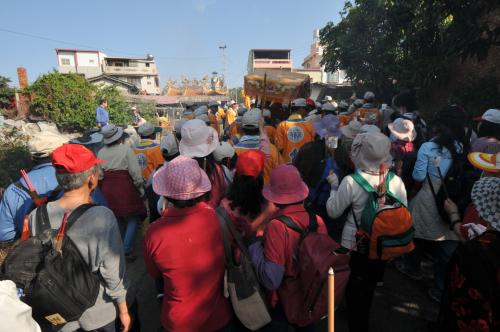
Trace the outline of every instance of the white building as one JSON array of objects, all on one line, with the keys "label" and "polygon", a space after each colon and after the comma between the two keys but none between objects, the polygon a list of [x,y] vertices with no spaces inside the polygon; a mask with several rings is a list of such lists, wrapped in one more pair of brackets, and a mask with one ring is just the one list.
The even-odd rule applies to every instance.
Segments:
[{"label": "white building", "polygon": [[302,68],[294,69],[294,71],[302,73],[312,73],[315,75],[310,75],[314,83],[345,84],[350,84],[346,77],[345,71],[341,70],[337,70],[336,72],[326,72],[324,66],[321,65],[323,54],[323,48],[320,44],[319,35],[319,30],[315,30],[313,37],[313,42],[310,47],[310,52],[305,58],[302,64]]},{"label": "white building", "polygon": [[[144,58],[118,57],[111,57],[97,50],[57,49],[58,67],[60,73],[78,73],[83,75],[94,84],[108,84],[112,82],[124,83],[121,85],[132,85],[137,87],[138,93],[142,94],[159,95],[161,91],[159,79],[159,73],[153,56],[149,55]],[[129,92],[135,89],[126,88]]]},{"label": "white building", "polygon": [[255,69],[270,69],[292,71],[291,49],[251,49],[249,53],[248,64],[248,73],[253,73]]}]

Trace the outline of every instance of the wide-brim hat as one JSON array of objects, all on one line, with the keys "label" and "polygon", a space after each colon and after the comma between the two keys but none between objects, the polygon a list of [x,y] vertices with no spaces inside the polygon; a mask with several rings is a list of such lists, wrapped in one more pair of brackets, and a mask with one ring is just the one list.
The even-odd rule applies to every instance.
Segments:
[{"label": "wide-brim hat", "polygon": [[86,135],[70,140],[70,143],[77,144],[86,145],[90,145],[100,143],[103,141],[103,135],[100,133],[93,133],[89,135]]},{"label": "wide-brim hat", "polygon": [[500,153],[494,154],[490,154],[477,152],[473,152],[468,154],[468,159],[471,164],[476,168],[485,171],[493,173],[500,172]]},{"label": "wide-brim hat", "polygon": [[362,123],[356,120],[351,120],[348,124],[340,129],[343,135],[347,137],[347,138],[354,139],[354,138],[359,132],[361,128],[362,124]]},{"label": "wide-brim hat", "polygon": [[373,174],[378,174],[382,164],[390,165],[392,161],[391,153],[390,152],[391,144],[389,138],[381,133],[364,133],[362,134],[358,134],[354,140],[351,147],[351,159],[356,168],[362,171]]},{"label": "wide-brim hat", "polygon": [[212,187],[209,179],[205,171],[201,169],[196,161],[186,156],[179,156],[174,159],[165,167],[160,169],[153,177],[153,189],[156,194],[166,197],[178,200],[188,200],[197,198],[210,191]]},{"label": "wide-brim hat", "polygon": [[471,194],[472,201],[481,218],[488,222],[495,230],[500,231],[500,178],[494,177],[484,177],[476,181],[472,189]]},{"label": "wide-brim hat", "polygon": [[67,138],[66,138],[61,135],[46,131],[35,134],[28,142],[28,148],[33,158],[46,158],[50,156],[53,151],[64,144],[68,142]]},{"label": "wide-brim hat", "polygon": [[413,122],[410,120],[402,118],[398,118],[393,122],[388,124],[388,127],[393,137],[399,140],[410,142],[414,141],[417,135]]},{"label": "wide-brim hat", "polygon": [[181,155],[193,158],[202,158],[207,156],[215,150],[219,144],[218,134],[213,128],[206,125],[206,123],[198,119],[194,119],[186,122],[181,129],[181,134],[182,138],[179,144],[179,150]]},{"label": "wide-brim hat", "polygon": [[288,204],[301,202],[309,195],[309,188],[302,180],[300,174],[295,166],[286,164],[284,164],[272,170],[270,180],[268,184],[264,186],[262,193],[267,200],[276,204]]},{"label": "wide-brim hat", "polygon": [[123,135],[123,128],[116,126],[112,124],[110,124],[101,128],[101,133],[103,136],[103,143],[107,145],[108,145],[120,139]]},{"label": "wide-brim hat", "polygon": [[340,122],[338,118],[333,115],[329,114],[322,117],[320,122],[314,122],[313,125],[315,129],[316,134],[322,138],[332,137],[333,136],[338,137],[342,137],[342,132],[340,129]]}]

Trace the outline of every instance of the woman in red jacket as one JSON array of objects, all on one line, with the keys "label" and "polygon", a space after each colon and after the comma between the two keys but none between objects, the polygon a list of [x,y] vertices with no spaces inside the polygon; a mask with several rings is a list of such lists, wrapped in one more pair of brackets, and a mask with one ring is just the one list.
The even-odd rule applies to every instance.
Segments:
[{"label": "woman in red jacket", "polygon": [[159,220],[150,226],[144,240],[144,257],[148,272],[154,278],[164,277],[164,295],[161,322],[166,331],[186,332],[205,331],[219,331],[229,324],[232,315],[229,301],[223,295],[223,285],[225,262],[222,234],[215,210],[206,203],[207,197],[210,193],[212,186],[208,177],[195,160],[184,156],[178,156],[156,174],[153,181],[153,190],[174,206],[167,210]]}]

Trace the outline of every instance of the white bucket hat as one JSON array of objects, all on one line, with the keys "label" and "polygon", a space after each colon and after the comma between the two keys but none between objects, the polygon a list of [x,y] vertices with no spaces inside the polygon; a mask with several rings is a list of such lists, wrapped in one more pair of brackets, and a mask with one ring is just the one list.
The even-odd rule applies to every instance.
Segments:
[{"label": "white bucket hat", "polygon": [[206,123],[198,119],[188,120],[182,127],[181,132],[182,138],[179,145],[180,154],[186,156],[193,158],[200,158],[205,157],[212,153],[217,147],[219,143],[217,132],[211,127],[207,126]]},{"label": "white bucket hat", "polygon": [[413,122],[410,120],[402,118],[397,118],[396,120],[388,125],[392,137],[399,140],[410,142],[414,141],[417,135]]},{"label": "white bucket hat", "polygon": [[390,153],[391,143],[387,136],[380,133],[364,133],[362,134],[358,134],[354,140],[351,147],[351,158],[356,168],[362,171],[373,174],[378,174],[381,164],[385,163],[388,165],[393,161]]},{"label": "white bucket hat", "polygon": [[246,128],[259,128],[259,124],[261,117],[261,110],[259,109],[252,109],[244,114],[242,118],[242,126]]},{"label": "white bucket hat", "polygon": [[172,156],[178,153],[179,151],[178,147],[178,143],[174,135],[172,134],[168,134],[162,138],[160,142],[160,146],[161,150],[166,150],[168,156]]},{"label": "white bucket hat", "polygon": [[224,158],[232,158],[235,154],[234,148],[228,143],[226,142],[220,142],[220,143],[214,151],[213,154],[214,158],[217,162],[221,162]]}]

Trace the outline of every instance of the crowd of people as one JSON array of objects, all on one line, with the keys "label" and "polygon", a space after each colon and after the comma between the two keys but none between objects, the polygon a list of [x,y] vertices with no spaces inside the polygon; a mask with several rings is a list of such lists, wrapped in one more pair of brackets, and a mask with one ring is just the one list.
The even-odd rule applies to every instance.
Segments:
[{"label": "crowd of people", "polygon": [[[383,285],[384,271],[388,263],[411,280],[432,279],[433,287],[428,290],[429,297],[441,305],[436,328],[441,331],[500,331],[500,109],[489,109],[478,119],[469,119],[466,110],[457,105],[448,105],[428,119],[422,118],[413,95],[404,91],[382,106],[370,90],[362,97],[336,101],[328,95],[320,103],[308,98],[297,98],[286,105],[268,102],[259,109],[255,104],[248,108],[233,101],[223,105],[215,101],[205,105],[189,105],[167,130],[145,121],[134,108],[134,127],[123,128],[110,122],[105,99],[96,110],[96,124],[100,131],[84,139],[69,142],[44,134],[30,140],[29,147],[35,166],[4,191],[0,206],[0,256],[4,262],[0,284],[1,321],[13,331],[132,331],[138,328],[138,319],[132,319],[134,302],[125,267],[142,255],[149,275],[155,279],[157,299],[162,305],[161,317],[162,331],[245,331],[241,310],[229,296],[228,283],[244,282],[228,275],[228,251],[224,229],[225,218],[237,235],[229,237],[232,265],[248,260],[270,316],[259,331],[321,331],[321,320],[300,324],[288,309],[301,299],[296,293],[296,282],[301,272],[300,247],[308,231],[330,236],[350,257],[350,276],[344,291],[349,332],[368,331],[375,288]],[[21,242],[40,237],[44,221],[57,237],[66,232],[91,272],[99,276],[100,285],[94,302],[74,320],[36,316],[37,306],[28,307],[30,294],[17,283],[16,273],[6,273]],[[407,214],[412,225],[404,233],[382,236],[372,245],[376,221],[395,231]],[[149,221],[141,252],[134,251],[139,226]],[[70,225],[65,219],[83,204],[93,204]],[[385,208],[397,210],[399,214],[383,214]]]}]

